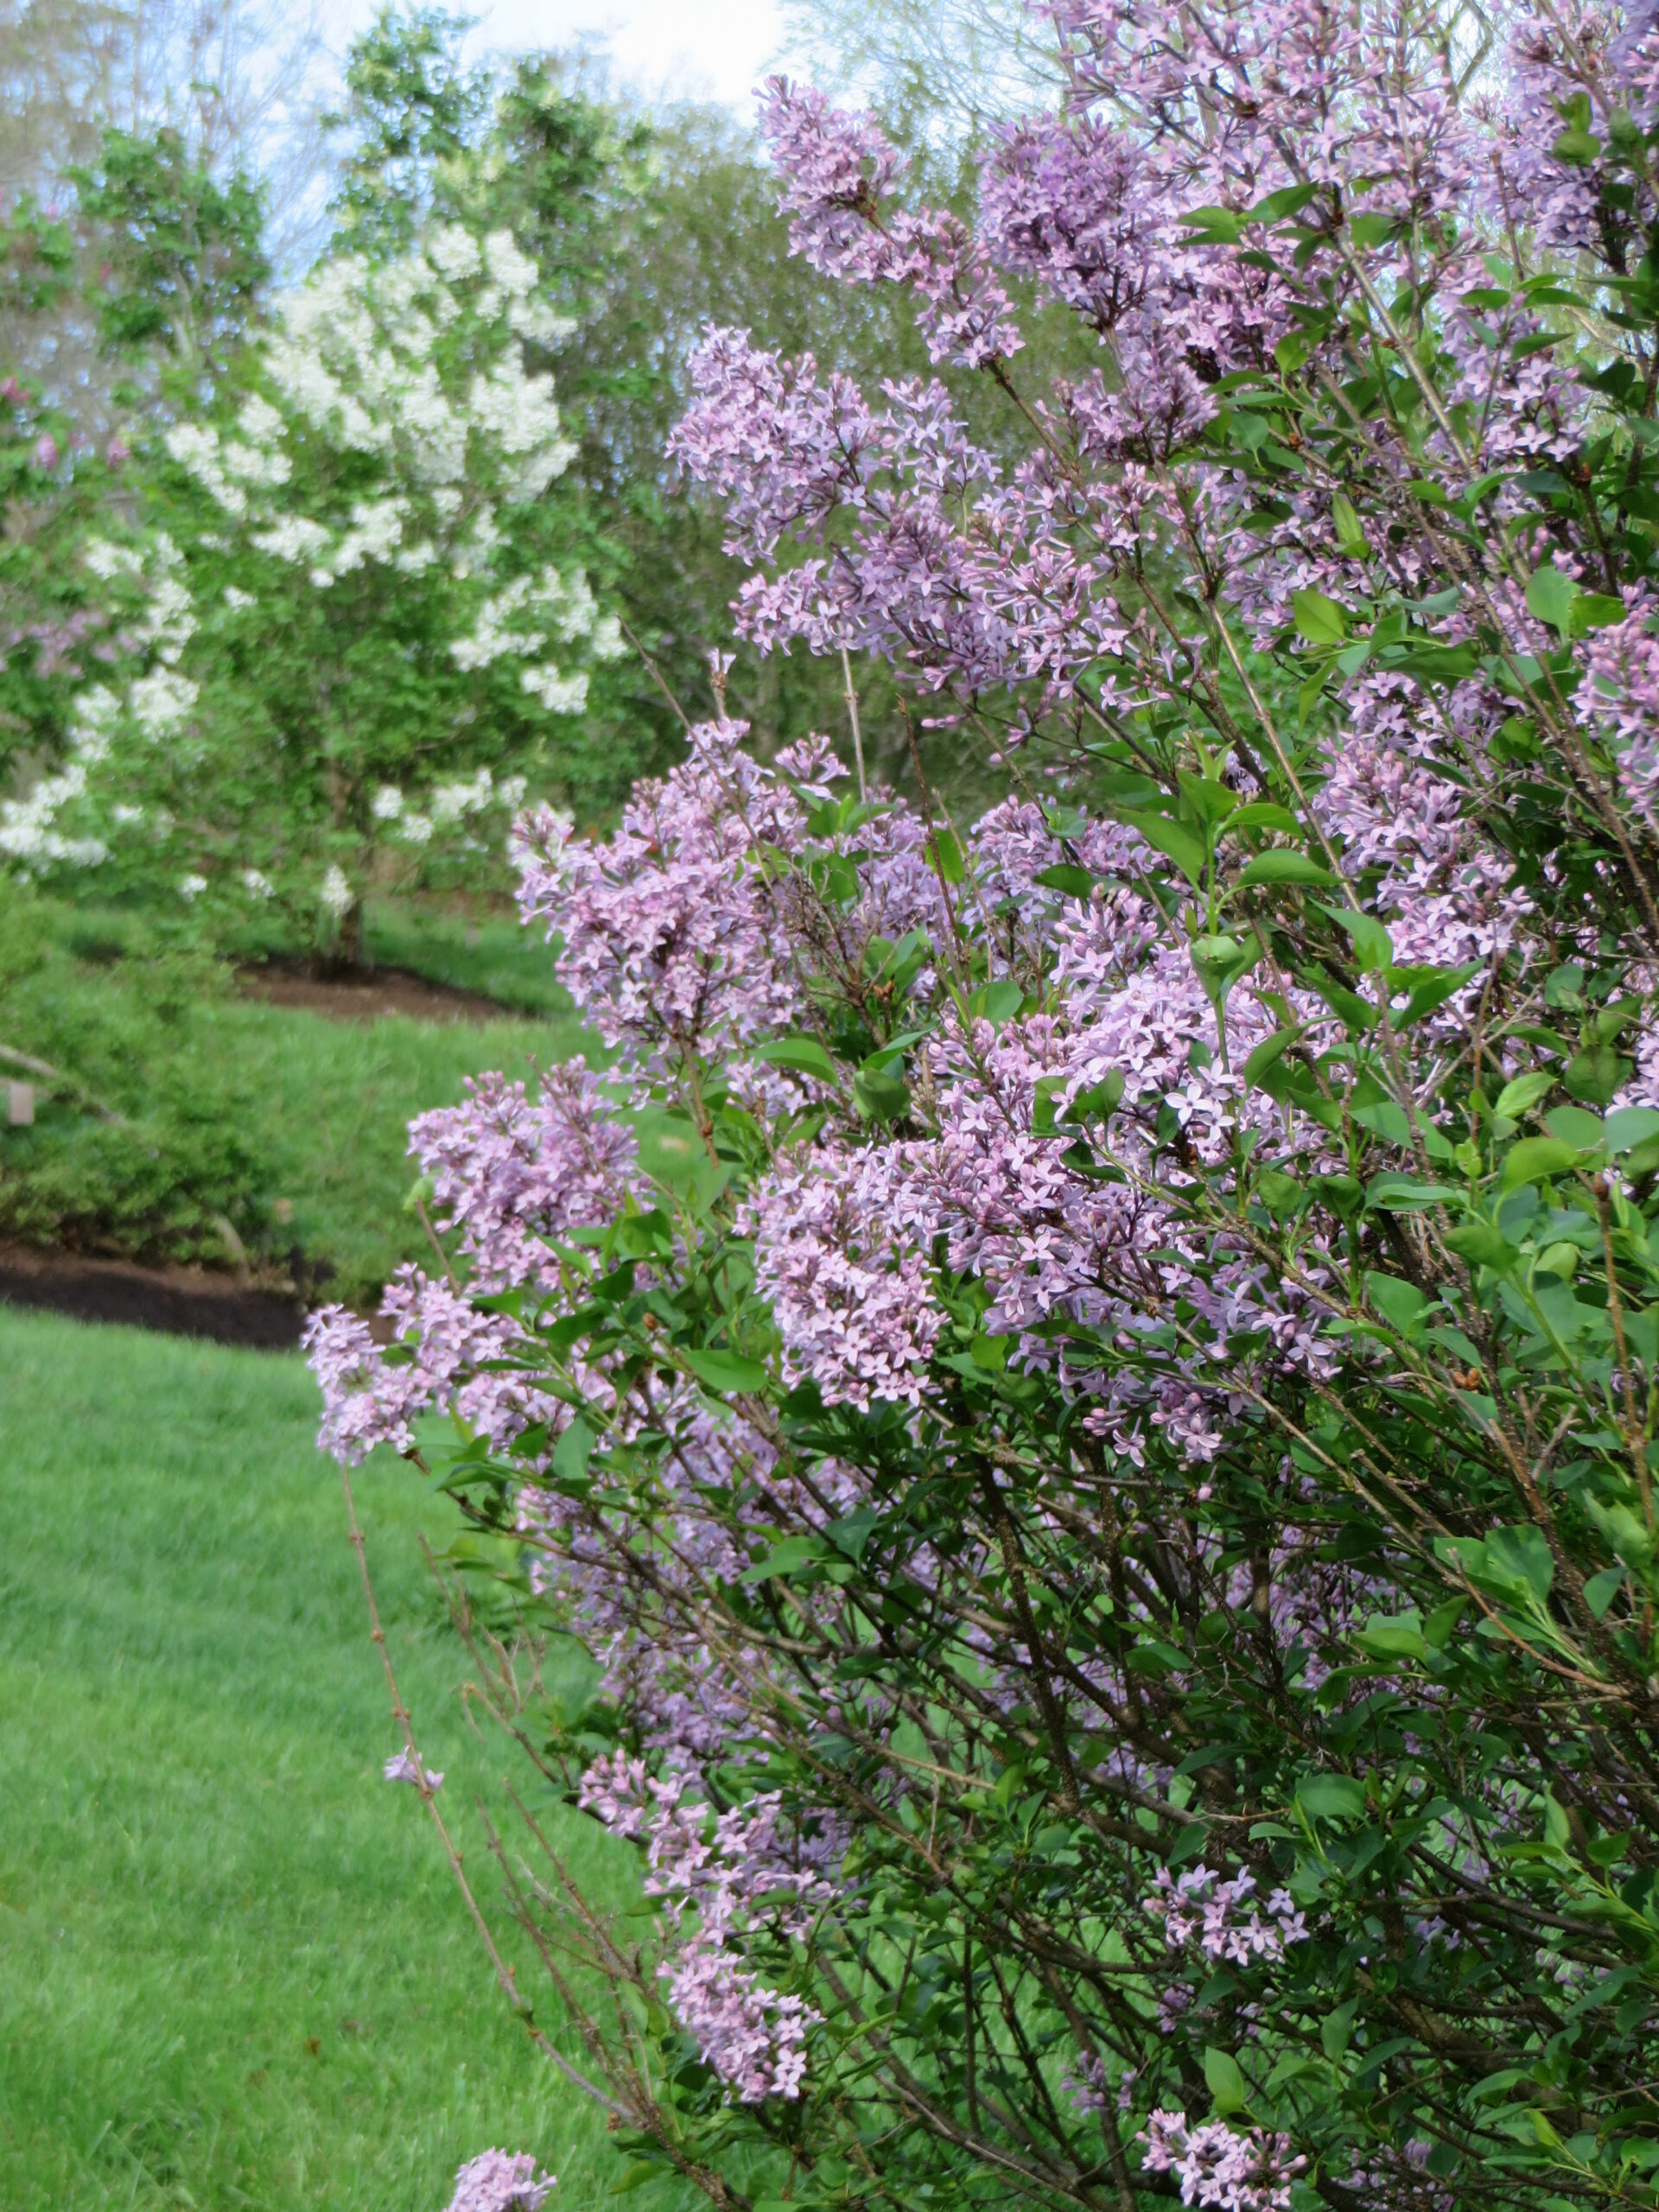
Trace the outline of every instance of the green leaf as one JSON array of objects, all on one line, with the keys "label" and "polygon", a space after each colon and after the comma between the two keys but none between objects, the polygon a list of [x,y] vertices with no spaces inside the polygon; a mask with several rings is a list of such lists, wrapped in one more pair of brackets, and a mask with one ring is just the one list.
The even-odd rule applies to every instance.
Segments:
[{"label": "green leaf", "polygon": [[1349,226],[1353,241],[1363,249],[1386,243],[1402,226],[1401,219],[1385,213],[1361,213],[1351,220]]},{"label": "green leaf", "polygon": [[1562,1107],[1553,1109],[1543,1117],[1545,1127],[1550,1135],[1582,1151],[1599,1153],[1605,1142],[1605,1126],[1599,1116],[1580,1107]]},{"label": "green leaf", "polygon": [[1096,785],[1102,804],[1109,810],[1122,808],[1135,810],[1156,806],[1163,802],[1166,795],[1163,786],[1141,774],[1125,772],[1103,775]]},{"label": "green leaf", "polygon": [[823,1547],[816,1536],[796,1535],[785,1538],[766,1560],[753,1564],[738,1576],[739,1584],[752,1585],[771,1579],[785,1579],[803,1567],[817,1563],[824,1557]]},{"label": "green leaf", "polygon": [[1297,695],[1298,731],[1303,730],[1316,703],[1330,682],[1337,664],[1334,660],[1328,660],[1310,679],[1300,687]]},{"label": "green leaf", "polygon": [[1204,2060],[1205,2076],[1218,2112],[1228,2114],[1242,2110],[1249,2102],[1249,2088],[1234,2056],[1211,2046],[1205,2050]]},{"label": "green leaf", "polygon": [[1238,244],[1243,232],[1241,218],[1234,212],[1219,206],[1206,205],[1183,215],[1179,219],[1181,223],[1199,232],[1204,243],[1230,245]]},{"label": "green leaf", "polygon": [[1624,620],[1628,611],[1621,598],[1604,594],[1582,593],[1573,607],[1571,616],[1572,633],[1575,638],[1581,637],[1592,628],[1607,626]]},{"label": "green leaf", "polygon": [[1347,2050],[1359,2001],[1356,1999],[1337,2008],[1322,2021],[1319,2032],[1322,2047],[1327,2057],[1334,2063],[1341,2059]]},{"label": "green leaf", "polygon": [[1568,634],[1572,616],[1573,603],[1580,596],[1580,586],[1552,566],[1546,566],[1535,571],[1528,585],[1525,600],[1529,610],[1536,619],[1556,629],[1563,638]]},{"label": "green leaf", "polygon": [[1620,1055],[1610,1043],[1599,1043],[1584,1048],[1569,1061],[1561,1079],[1571,1096],[1594,1104],[1605,1104],[1632,1073],[1632,1062]]},{"label": "green leaf", "polygon": [[1357,1633],[1354,1641],[1370,1656],[1387,1660],[1403,1658],[1421,1661],[1426,1656],[1427,1649],[1419,1617],[1413,1613],[1400,1617],[1370,1616],[1363,1630]]},{"label": "green leaf", "polygon": [[832,1084],[839,1080],[840,1071],[823,1046],[817,1039],[802,1034],[765,1042],[755,1049],[755,1057],[770,1065],[807,1074]]},{"label": "green leaf", "polygon": [[1431,1613],[1424,1625],[1424,1639],[1430,1649],[1438,1650],[1444,1649],[1467,1609],[1467,1598],[1459,1597],[1446,1601]]},{"label": "green leaf", "polygon": [[870,1537],[880,1522],[880,1516],[870,1507],[861,1507],[853,1513],[830,1523],[826,1532],[840,1551],[855,1563],[861,1563]]},{"label": "green leaf", "polygon": [[1293,836],[1300,834],[1302,824],[1289,809],[1274,802],[1254,801],[1236,809],[1227,819],[1225,826],[1230,832],[1260,829],[1276,830]]},{"label": "green leaf", "polygon": [[1262,953],[1260,943],[1253,932],[1243,942],[1227,935],[1201,935],[1192,941],[1189,949],[1194,969],[1211,998],[1224,1003],[1232,987],[1255,963]]},{"label": "green leaf", "polygon": [[1423,1312],[1428,1301],[1421,1291],[1404,1281],[1371,1271],[1366,1277],[1367,1291],[1372,1303],[1394,1328],[1405,1332]]},{"label": "green leaf", "polygon": [[1198,836],[1164,816],[1136,813],[1122,817],[1158,851],[1172,861],[1195,887],[1200,884],[1207,857],[1206,847]]},{"label": "green leaf", "polygon": [[1446,1561],[1457,1560],[1477,1587],[1510,1601],[1519,1599],[1531,1609],[1542,1610],[1549,1596],[1555,1568],[1544,1534],[1529,1524],[1491,1530],[1486,1538],[1442,1538],[1435,1540],[1436,1554]]},{"label": "green leaf", "polygon": [[1589,1610],[1598,1620],[1604,1618],[1625,1577],[1625,1569],[1619,1566],[1601,1571],[1586,1581],[1584,1587],[1584,1597]]},{"label": "green leaf", "polygon": [[1453,1198],[1459,1194],[1448,1186],[1424,1183],[1402,1174],[1385,1173],[1374,1178],[1366,1188],[1366,1209],[1397,1211],[1418,1210]]},{"label": "green leaf", "polygon": [[1445,1231],[1445,1240],[1449,1248],[1471,1263],[1492,1268],[1495,1272],[1506,1272],[1518,1262],[1520,1254],[1494,1224],[1482,1221],[1463,1224]]},{"label": "green leaf", "polygon": [[1207,825],[1215,826],[1229,820],[1237,810],[1236,795],[1223,783],[1177,770],[1177,780],[1184,798],[1195,815]]},{"label": "green leaf", "polygon": [[1319,188],[1312,182],[1285,187],[1268,194],[1250,209],[1249,221],[1274,225],[1298,213],[1317,196]]},{"label": "green leaf", "polygon": [[1249,862],[1238,878],[1239,888],[1259,884],[1277,885],[1328,886],[1336,880],[1329,870],[1304,853],[1287,848],[1273,849],[1257,855]]},{"label": "green leaf", "polygon": [[1379,1007],[1361,998],[1328,976],[1316,971],[1308,979],[1319,994],[1350,1029],[1357,1033],[1363,1033],[1376,1027],[1380,1014]]},{"label": "green leaf", "polygon": [[1659,1113],[1649,1108],[1630,1107],[1618,1109],[1608,1116],[1604,1125],[1605,1139],[1610,1155],[1619,1157],[1633,1150],[1638,1146],[1659,1135]]},{"label": "green leaf", "polygon": [[854,1077],[854,1100],[855,1109],[865,1119],[884,1123],[901,1119],[908,1110],[910,1101],[908,1088],[901,1078],[866,1065]]},{"label": "green leaf", "polygon": [[1357,511],[1351,501],[1340,492],[1332,497],[1332,518],[1339,550],[1350,557],[1360,557],[1370,551]]},{"label": "green leaf", "polygon": [[1393,963],[1393,943],[1385,926],[1373,917],[1352,909],[1331,906],[1322,908],[1327,918],[1344,930],[1353,941],[1358,966],[1366,972],[1385,972]]},{"label": "green leaf", "polygon": [[967,1001],[969,1013],[974,1019],[984,1019],[998,1028],[1016,1015],[1024,1001],[1025,994],[1022,986],[1014,981],[1007,979],[982,985],[971,994]]},{"label": "green leaf", "polygon": [[592,1432],[578,1414],[573,1418],[562,1434],[552,1455],[551,1466],[555,1475],[565,1481],[579,1480],[585,1476],[594,1439]]},{"label": "green leaf", "polygon": [[[1548,1095],[1555,1085],[1556,1077],[1550,1071],[1534,1071],[1514,1077],[1501,1090],[1493,1110],[1497,1116],[1517,1121]],[[1659,1117],[1656,1117],[1656,1126],[1659,1128]]]},{"label": "green leaf", "polygon": [[645,2161],[635,2161],[627,2167],[606,2194],[613,2197],[629,2193],[650,2183],[661,2180],[671,2170],[662,2164]]},{"label": "green leaf", "polygon": [[683,1348],[680,1354],[687,1367],[706,1387],[717,1393],[757,1392],[764,1389],[767,1381],[766,1370],[760,1363],[726,1351]]},{"label": "green leaf", "polygon": [[1504,1189],[1512,1189],[1573,1171],[1581,1157],[1581,1148],[1552,1137],[1522,1139],[1510,1150],[1503,1161],[1502,1180]]},{"label": "green leaf", "polygon": [[1546,1538],[1541,1530],[1529,1525],[1494,1529],[1485,1539],[1484,1550],[1489,1577],[1528,1589],[1541,1605],[1548,1599],[1553,1584],[1554,1564]]},{"label": "green leaf", "polygon": [[1411,988],[1406,1009],[1392,1018],[1396,1029],[1408,1028],[1436,1009],[1474,977],[1482,963],[1474,963],[1459,969],[1429,972]]},{"label": "green leaf", "polygon": [[1310,1821],[1338,1821],[1363,1818],[1367,1806],[1363,1785],[1351,1777],[1329,1774],[1306,1777],[1297,1783],[1296,1802]]},{"label": "green leaf", "polygon": [[954,885],[963,881],[964,864],[960,843],[952,831],[944,830],[934,831],[931,841],[934,860],[938,872],[944,882]]},{"label": "green leaf", "polygon": [[1298,1027],[1276,1030],[1253,1050],[1245,1061],[1243,1073],[1247,1084],[1256,1086],[1267,1071],[1279,1060],[1291,1045],[1297,1041],[1303,1031]]},{"label": "green leaf", "polygon": [[1295,626],[1299,633],[1309,642],[1322,645],[1340,645],[1347,635],[1347,618],[1343,609],[1323,594],[1309,588],[1293,593],[1293,607]]},{"label": "green leaf", "polygon": [[1086,868],[1070,863],[1058,863],[1042,870],[1032,879],[1036,885],[1061,892],[1072,898],[1087,899],[1091,893],[1095,879]]}]

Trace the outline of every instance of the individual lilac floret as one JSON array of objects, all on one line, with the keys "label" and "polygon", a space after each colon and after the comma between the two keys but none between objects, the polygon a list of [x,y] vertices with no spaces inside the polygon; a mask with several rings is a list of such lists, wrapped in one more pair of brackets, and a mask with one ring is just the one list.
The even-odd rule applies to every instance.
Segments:
[{"label": "individual lilac floret", "polygon": [[536,2158],[530,2153],[510,2154],[492,2147],[467,2163],[457,2172],[454,2192],[446,2212],[537,2212],[556,2185],[556,2176],[537,2171]]},{"label": "individual lilac floret", "polygon": [[427,1792],[435,1792],[443,1785],[444,1773],[427,1768],[417,1756],[404,1749],[394,1754],[385,1761],[383,1771],[385,1779],[390,1782],[408,1783]]}]

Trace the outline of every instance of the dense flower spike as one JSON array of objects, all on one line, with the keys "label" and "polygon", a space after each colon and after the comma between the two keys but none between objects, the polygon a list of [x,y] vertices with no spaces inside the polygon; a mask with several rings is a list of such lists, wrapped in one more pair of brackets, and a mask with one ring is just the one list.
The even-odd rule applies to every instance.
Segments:
[{"label": "dense flower spike", "polygon": [[684,1062],[757,1036],[789,1020],[797,1002],[790,978],[791,954],[765,864],[767,847],[791,842],[798,832],[800,806],[785,787],[762,775],[740,749],[744,727],[723,722],[692,732],[690,759],[663,781],[639,788],[617,834],[602,847],[572,836],[568,823],[545,810],[514,832],[524,917],[544,918],[562,936],[558,975],[608,1046],[626,1044],[645,1061]]},{"label": "dense flower spike", "polygon": [[634,1855],[645,1915],[603,1914],[532,1807],[524,1910],[637,2145],[706,2192],[836,2206],[1185,2204],[1245,2212],[1653,2204],[1659,1555],[1652,1491],[1659,1404],[1659,29],[1594,4],[1488,19],[1332,0],[1056,0],[1065,100],[987,146],[976,225],[906,202],[904,165],[873,121],[779,80],[762,107],[798,251],[837,280],[906,287],[939,378],[874,390],[709,332],[677,453],[725,501],[744,628],[763,645],[885,654],[911,715],[995,756],[1010,791],[976,823],[928,787],[856,795],[819,739],[760,764],[721,720],[602,837],[541,812],[516,833],[524,905],[612,1064],[475,1091],[413,1132],[457,1276],[408,1274],[387,1295],[396,1344],[338,1313],[313,1328],[331,1449],[416,1448],[516,1561],[480,1692],[570,1808]]},{"label": "dense flower spike", "polygon": [[480,2154],[460,2170],[448,2212],[539,2212],[555,2186],[555,2177],[540,2171],[534,2156],[527,2153],[510,2154],[493,2148]]}]

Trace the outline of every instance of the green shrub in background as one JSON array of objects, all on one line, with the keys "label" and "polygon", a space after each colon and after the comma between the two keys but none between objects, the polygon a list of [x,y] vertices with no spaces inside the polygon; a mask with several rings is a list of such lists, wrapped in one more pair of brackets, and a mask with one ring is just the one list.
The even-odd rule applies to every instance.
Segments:
[{"label": "green shrub in background", "polygon": [[[363,1024],[238,997],[232,969],[195,952],[160,946],[143,915],[77,909],[11,890],[0,905],[0,1044],[57,1071],[59,1081],[39,1078],[33,1127],[0,1126],[0,1236],[26,1243],[227,1267],[245,1254],[257,1278],[363,1303],[398,1264],[425,1249],[425,1230],[403,1203],[414,1176],[405,1156],[405,1124],[416,1111],[458,1098],[468,1073],[564,1058],[581,1035],[560,1003],[545,955],[520,938],[515,962],[505,924],[425,923],[414,910],[393,911],[374,938],[454,987],[511,996],[534,1019],[435,1022],[397,1016]],[[13,1060],[0,1073],[28,1074]]]}]

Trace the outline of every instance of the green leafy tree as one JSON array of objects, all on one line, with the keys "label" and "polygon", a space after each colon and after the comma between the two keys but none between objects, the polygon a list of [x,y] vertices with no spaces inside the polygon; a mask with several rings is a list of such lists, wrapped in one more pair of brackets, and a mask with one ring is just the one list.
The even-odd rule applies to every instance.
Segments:
[{"label": "green leafy tree", "polygon": [[175,365],[191,382],[224,374],[247,334],[270,272],[264,242],[265,199],[261,186],[240,173],[218,179],[176,129],[168,126],[147,137],[106,129],[97,162],[70,169],[82,226],[98,243],[101,265],[88,288],[102,350],[125,365],[144,358]]},{"label": "green leafy tree", "polygon": [[177,130],[168,126],[147,137],[106,128],[94,161],[66,168],[63,181],[74,196],[67,211],[54,213],[25,193],[0,231],[0,498],[7,523],[0,547],[0,761],[51,766],[64,748],[76,690],[105,662],[121,658],[124,606],[81,561],[86,541],[142,505],[143,473],[132,460],[146,429],[200,408],[231,373],[260,305],[267,275],[263,188],[238,174],[221,182]]}]

